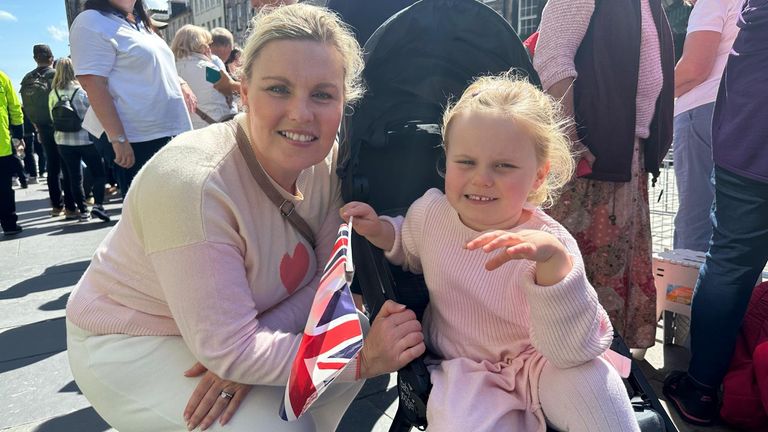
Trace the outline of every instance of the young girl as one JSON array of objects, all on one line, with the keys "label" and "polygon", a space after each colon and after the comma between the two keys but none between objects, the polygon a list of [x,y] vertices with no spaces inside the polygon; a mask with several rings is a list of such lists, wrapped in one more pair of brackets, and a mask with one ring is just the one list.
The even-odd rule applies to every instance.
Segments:
[{"label": "young girl", "polygon": [[612,342],[612,326],[585,274],[580,253],[572,236],[537,206],[552,203],[558,189],[570,179],[574,165],[557,104],[531,84],[506,76],[479,78],[444,115],[443,130],[446,153],[445,194],[434,188],[412,204],[405,218],[378,217],[369,205],[353,201],[341,209],[343,219],[355,216],[354,229],[384,251],[391,262],[425,276],[431,299],[423,321],[426,345],[439,359],[430,369],[433,386],[426,411],[431,431],[545,431],[547,423],[562,431],[639,431],[619,373],[601,356]]},{"label": "young girl", "polygon": [[[100,155],[86,130],[81,128],[79,131],[67,132],[56,130],[54,136],[64,167],[70,178],[71,192],[78,210],[78,221],[83,222],[89,221],[92,215],[106,222],[111,220],[103,206],[105,191],[103,187],[106,181],[104,166]],[[49,97],[49,109],[53,118],[53,109],[60,100],[69,100],[79,119],[83,119],[90,105],[87,93],[80,85],[76,78],[71,59],[64,57],[58,59]],[[94,203],[89,213],[86,204],[81,162],[85,163],[92,176]]]}]

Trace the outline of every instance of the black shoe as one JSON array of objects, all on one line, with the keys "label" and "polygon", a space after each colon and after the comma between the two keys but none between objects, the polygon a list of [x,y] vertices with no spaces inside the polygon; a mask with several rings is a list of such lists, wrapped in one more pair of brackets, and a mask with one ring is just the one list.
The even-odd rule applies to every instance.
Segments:
[{"label": "black shoe", "polygon": [[94,205],[91,210],[91,214],[94,216],[98,217],[100,219],[105,222],[109,222],[110,221],[110,217],[109,216],[106,212],[102,205]]},{"label": "black shoe", "polygon": [[676,371],[669,374],[664,382],[663,393],[666,397],[668,402],[675,408],[682,419],[691,424],[702,426],[709,426],[713,424],[717,416],[718,402],[717,393],[715,389],[708,388],[695,382],[686,372],[680,371]]},{"label": "black shoe", "polygon": [[11,229],[4,229],[3,231],[3,235],[6,236],[10,236],[15,235],[21,233],[23,229],[20,225],[16,224],[15,226],[10,228]]}]

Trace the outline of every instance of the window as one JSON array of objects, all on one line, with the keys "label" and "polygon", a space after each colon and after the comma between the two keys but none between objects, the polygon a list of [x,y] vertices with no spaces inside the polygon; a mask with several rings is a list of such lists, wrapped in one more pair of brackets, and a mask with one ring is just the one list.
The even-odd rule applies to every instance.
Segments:
[{"label": "window", "polygon": [[218,27],[222,27],[222,17],[219,17],[218,20]]},{"label": "window", "polygon": [[520,0],[518,18],[518,33],[521,38],[525,38],[535,31],[538,27],[540,19],[538,15],[539,9],[539,1],[535,0]]}]

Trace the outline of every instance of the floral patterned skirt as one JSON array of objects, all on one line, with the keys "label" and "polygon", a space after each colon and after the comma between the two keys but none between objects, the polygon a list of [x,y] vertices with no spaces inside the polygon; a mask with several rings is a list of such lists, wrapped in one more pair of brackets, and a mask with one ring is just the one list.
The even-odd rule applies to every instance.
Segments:
[{"label": "floral patterned skirt", "polygon": [[587,276],[597,292],[600,302],[610,316],[613,326],[623,337],[628,346],[634,348],[646,348],[654,345],[656,325],[656,296],[652,268],[652,251],[648,194],[647,188],[648,178],[643,169],[643,157],[639,141],[636,139],[631,179],[628,183],[597,181],[575,177],[564,189],[561,196],[548,213],[568,229],[578,242],[584,260]]}]

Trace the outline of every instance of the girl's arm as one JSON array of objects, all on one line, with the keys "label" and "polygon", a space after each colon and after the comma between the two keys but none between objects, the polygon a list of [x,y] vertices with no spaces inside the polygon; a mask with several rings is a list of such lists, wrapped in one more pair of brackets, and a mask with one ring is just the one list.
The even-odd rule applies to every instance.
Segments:
[{"label": "girl's arm", "polygon": [[347,223],[351,217],[354,217],[353,228],[358,234],[364,237],[371,243],[378,248],[384,251],[388,251],[393,248],[395,240],[395,228],[390,224],[380,219],[373,208],[369,205],[365,203],[353,201],[342,207],[340,211],[341,216]]},{"label": "girl's arm", "polygon": [[599,302],[596,292],[587,279],[582,258],[575,240],[561,227],[548,227],[549,231],[562,242],[569,254],[573,264],[570,272],[559,282],[550,286],[543,286],[537,283],[533,269],[520,278],[529,303],[531,343],[540,352],[555,366],[561,368],[573,367],[594,359],[609,348],[613,338],[613,332],[609,317]]}]

